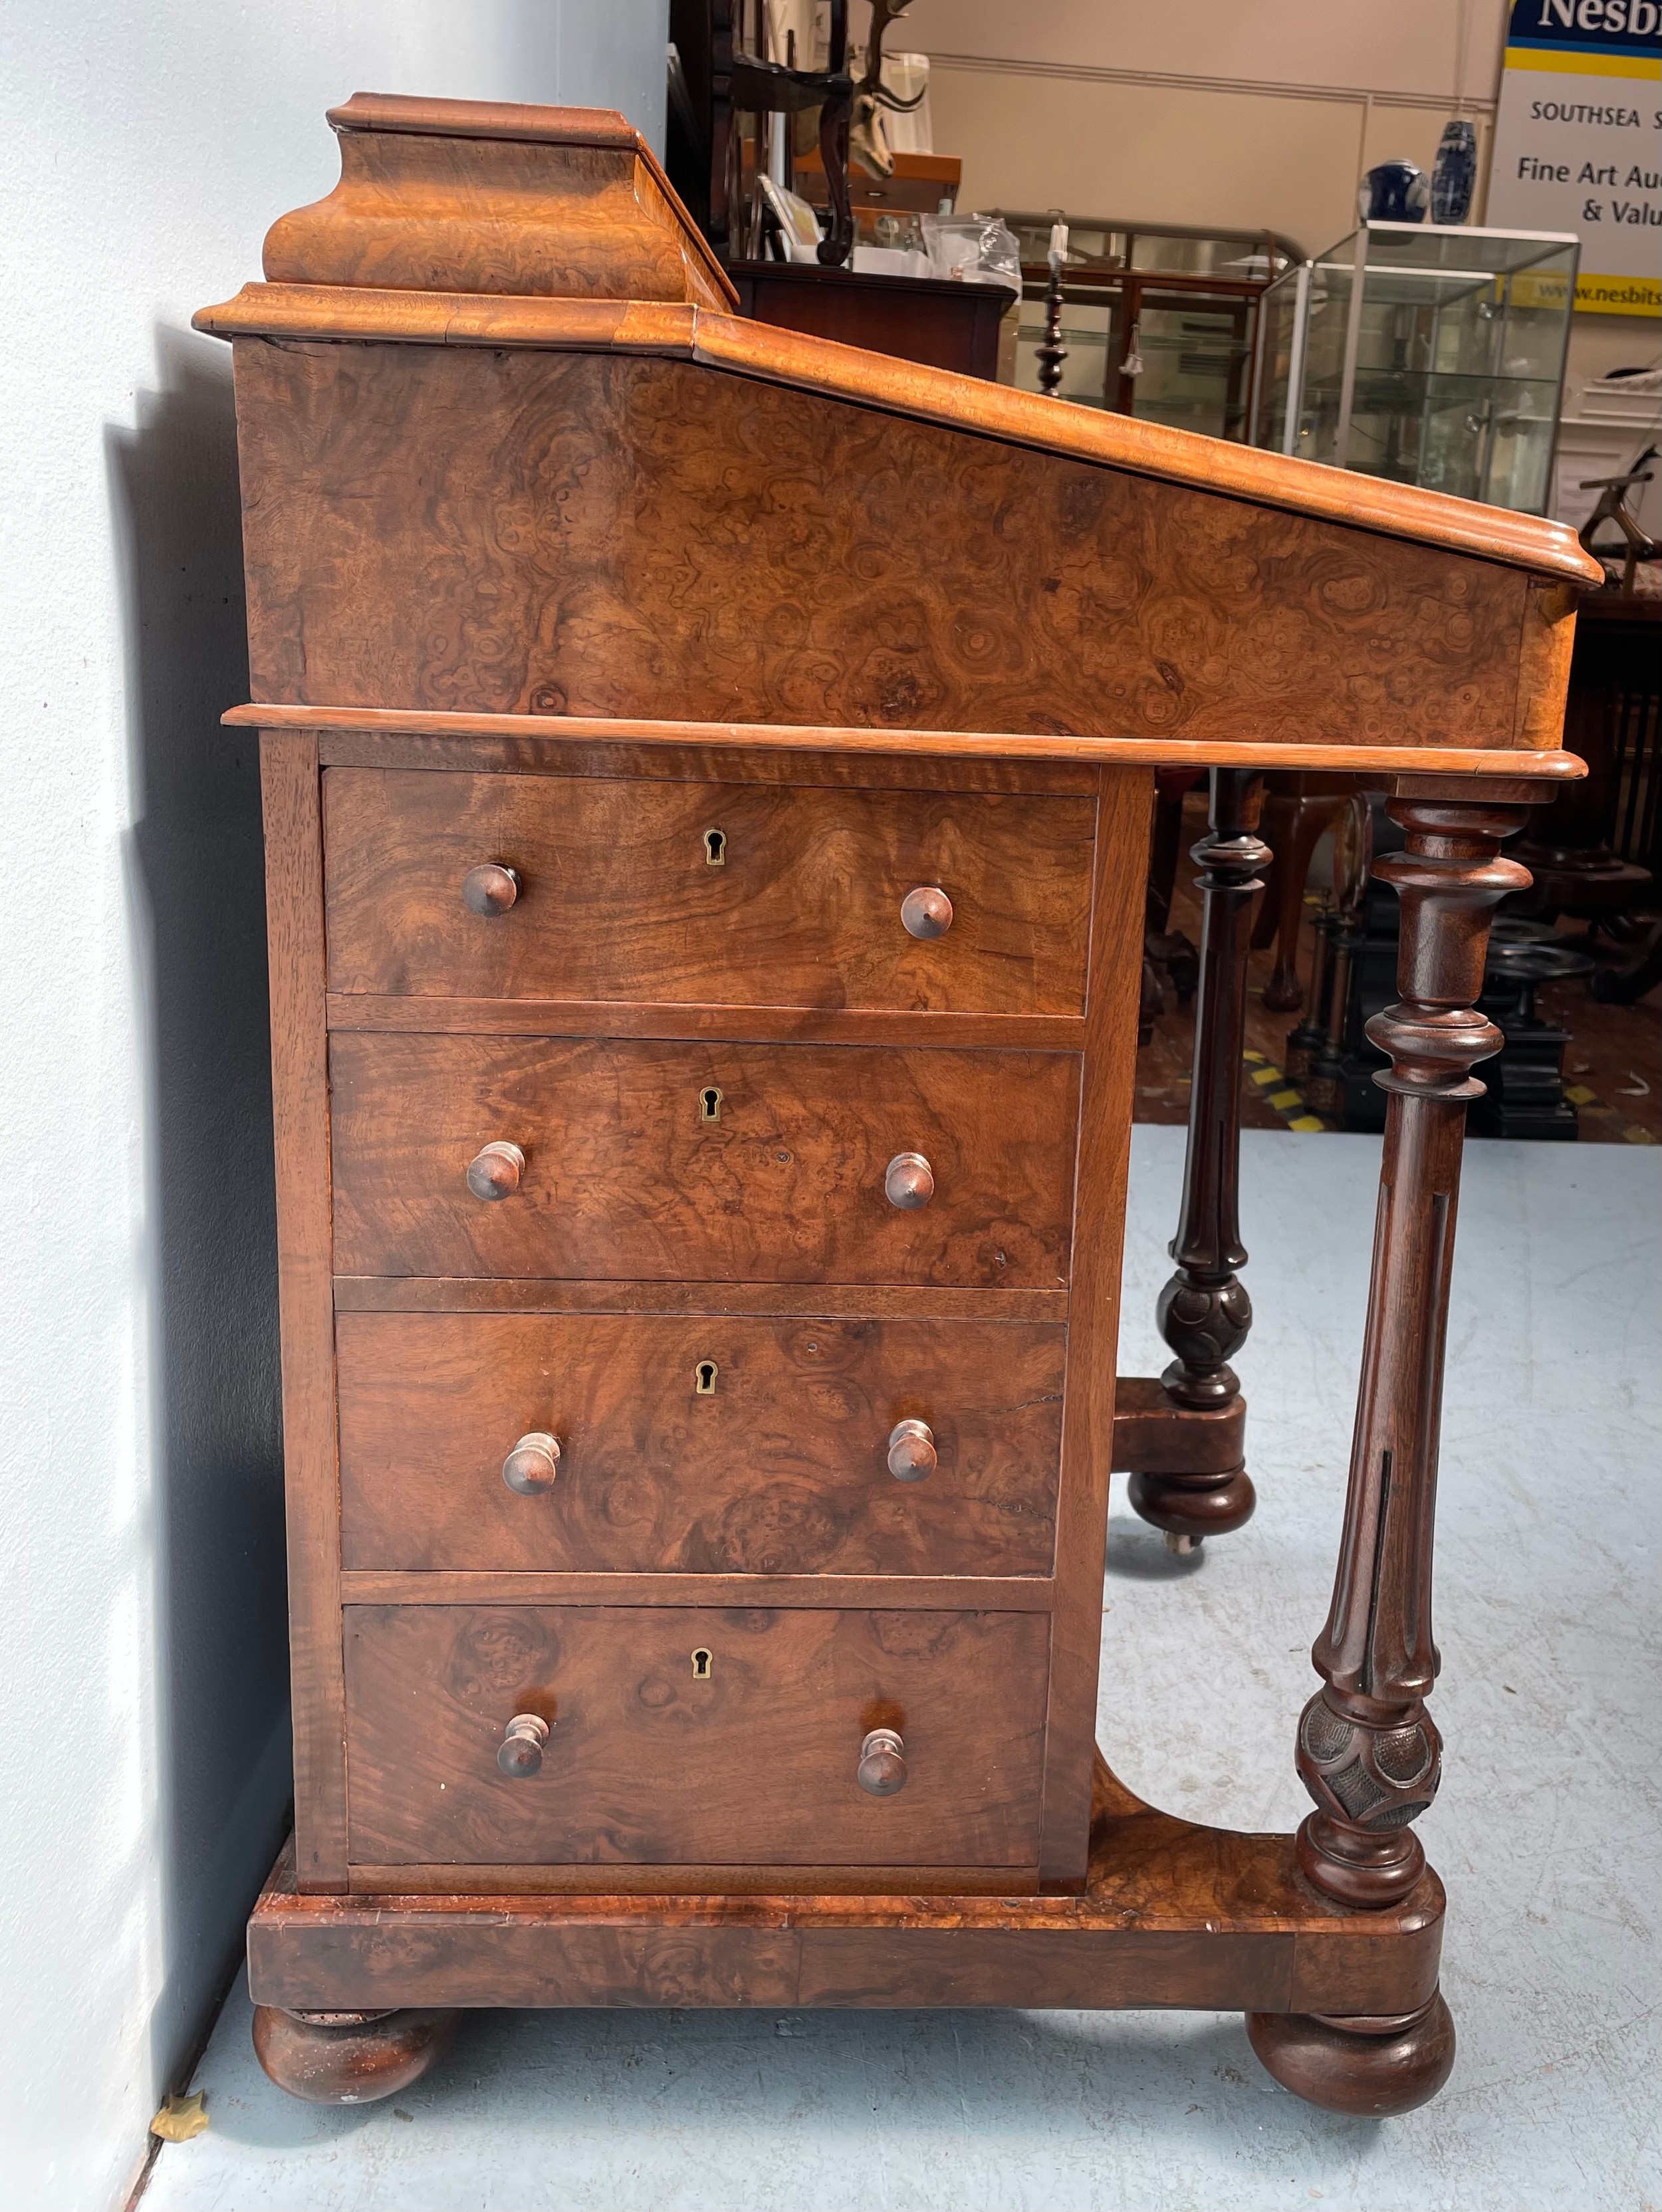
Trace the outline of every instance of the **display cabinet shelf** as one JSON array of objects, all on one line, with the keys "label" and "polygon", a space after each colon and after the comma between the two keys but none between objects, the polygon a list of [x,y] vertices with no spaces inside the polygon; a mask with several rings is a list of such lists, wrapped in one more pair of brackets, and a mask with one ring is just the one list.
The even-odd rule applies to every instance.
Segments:
[{"label": "display cabinet shelf", "polygon": [[1544,513],[1550,495],[1553,449],[1579,251],[1572,236],[1371,222],[1321,255],[1280,274],[1265,292],[1259,322],[1253,441],[1283,453],[1528,513]]}]

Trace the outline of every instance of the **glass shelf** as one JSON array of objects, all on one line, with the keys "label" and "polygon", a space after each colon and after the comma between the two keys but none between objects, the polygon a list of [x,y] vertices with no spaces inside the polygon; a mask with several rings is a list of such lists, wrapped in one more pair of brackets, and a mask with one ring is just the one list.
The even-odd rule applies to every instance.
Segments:
[{"label": "glass shelf", "polygon": [[1410,224],[1369,223],[1320,256],[1278,278],[1265,294],[1255,441],[1285,453],[1528,512],[1545,511],[1576,270],[1577,242],[1568,236]]}]

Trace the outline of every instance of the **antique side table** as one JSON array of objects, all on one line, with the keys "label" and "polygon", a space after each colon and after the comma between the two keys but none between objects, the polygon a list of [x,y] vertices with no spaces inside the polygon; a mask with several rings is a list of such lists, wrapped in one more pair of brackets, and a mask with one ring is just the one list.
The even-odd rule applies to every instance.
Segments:
[{"label": "antique side table", "polygon": [[[234,343],[254,702],[227,718],[260,730],[267,843],[296,1775],[295,1832],[250,1923],[258,2047],[276,2081],[325,2101],[386,2094],[430,2063],[458,2008],[503,2005],[1238,2007],[1264,2063],[1298,2094],[1344,2112],[1397,2112],[1435,2092],[1453,2049],[1437,1973],[1443,1894],[1413,1830],[1439,1780],[1429,1600],[1441,1377],[1463,1119],[1496,1033],[1474,1010],[1490,908],[1527,878],[1501,842],[1576,762],[1557,749],[1576,591],[1593,566],[1567,530],[749,325],[637,135],[613,114],[361,96],[337,112],[343,182],[269,234],[265,278],[196,321]],[[1295,1837],[1207,1830],[1147,1808],[1094,1747],[1109,1472],[1180,1545],[1236,1528],[1252,1509],[1234,1354],[1250,1322],[1234,1213],[1240,1030],[1261,775],[1271,768],[1364,773],[1389,785],[1407,848],[1381,866],[1404,902],[1400,1003],[1376,1022],[1390,1105],[1342,1553],[1295,1755],[1316,1807]],[[1200,1040],[1163,1378],[1115,1378],[1115,1346],[1149,826],[1157,767],[1210,771]]]}]

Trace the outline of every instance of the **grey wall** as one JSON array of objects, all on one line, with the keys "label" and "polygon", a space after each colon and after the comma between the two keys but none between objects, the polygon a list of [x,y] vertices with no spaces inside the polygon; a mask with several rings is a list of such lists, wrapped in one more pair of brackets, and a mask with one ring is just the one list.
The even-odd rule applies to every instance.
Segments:
[{"label": "grey wall", "polygon": [[227,349],[188,331],[189,313],[253,275],[270,220],[329,189],[338,167],[322,112],[357,88],[616,106],[661,140],[665,0],[440,5],[434,0],[278,0],[244,11],[209,0],[91,0],[81,9],[9,10],[0,29],[0,251],[8,311],[0,459],[0,2194],[9,2211],[96,2212],[117,2202],[143,2153],[146,2124],[239,1954],[242,1920],[281,1838],[288,1791],[280,1443],[261,844],[253,744],[216,718],[246,693],[234,428]]}]

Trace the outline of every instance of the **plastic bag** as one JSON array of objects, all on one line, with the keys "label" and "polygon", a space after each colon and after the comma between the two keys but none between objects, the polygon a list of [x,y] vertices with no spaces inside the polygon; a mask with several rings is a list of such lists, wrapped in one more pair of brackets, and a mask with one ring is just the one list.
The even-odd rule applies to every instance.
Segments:
[{"label": "plastic bag", "polygon": [[789,261],[802,263],[816,263],[821,234],[815,210],[807,201],[762,173],[755,179],[755,188],[776,222],[778,238]]},{"label": "plastic bag", "polygon": [[937,277],[1003,285],[1020,295],[1022,284],[1018,241],[1014,233],[998,216],[925,216],[920,219],[933,272]]}]

